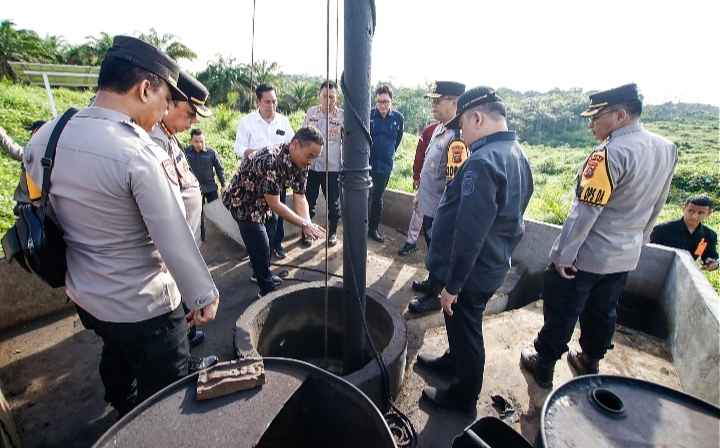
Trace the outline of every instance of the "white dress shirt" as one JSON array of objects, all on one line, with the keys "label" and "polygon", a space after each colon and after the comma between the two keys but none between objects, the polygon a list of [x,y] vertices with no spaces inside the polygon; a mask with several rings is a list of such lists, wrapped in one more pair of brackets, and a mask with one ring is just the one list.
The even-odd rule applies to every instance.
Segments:
[{"label": "white dress shirt", "polygon": [[276,113],[272,121],[268,123],[263,119],[258,110],[257,110],[242,118],[238,126],[234,148],[234,152],[240,157],[245,157],[245,151],[248,149],[261,149],[271,145],[285,143],[289,143],[294,136],[294,132],[287,118],[280,113]]}]

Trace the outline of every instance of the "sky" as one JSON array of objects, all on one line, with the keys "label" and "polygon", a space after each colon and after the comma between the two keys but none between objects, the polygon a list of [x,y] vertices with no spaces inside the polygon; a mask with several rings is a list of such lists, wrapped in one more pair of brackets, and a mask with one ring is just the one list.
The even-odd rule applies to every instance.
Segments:
[{"label": "sky", "polygon": [[[720,15],[720,2],[707,0],[687,0],[680,2],[657,2],[625,0],[584,1],[574,0],[511,0],[497,1],[443,0],[439,2],[376,0],[377,22],[372,45],[372,82],[391,81],[396,85],[415,86],[438,80],[454,80],[470,86],[482,85],[543,92],[556,88],[564,89],[603,90],[635,81],[648,104],[683,101],[720,105],[717,19]],[[153,27],[161,34],[172,33],[199,55],[196,61],[179,61],[186,70],[199,71],[219,55],[249,64],[253,47],[253,0],[232,0],[176,1],[166,12],[146,0],[124,0],[116,5],[110,3],[85,0],[33,0],[31,9],[24,2],[0,0],[0,19],[11,19],[18,29],[31,29],[42,35],[61,35],[67,43],[77,44],[104,31],[112,35],[146,33]],[[284,73],[327,76],[327,0],[256,0],[254,58],[277,62]],[[342,73],[344,18],[343,1],[330,0],[330,78]],[[336,11],[339,7],[339,42],[337,46]]]}]

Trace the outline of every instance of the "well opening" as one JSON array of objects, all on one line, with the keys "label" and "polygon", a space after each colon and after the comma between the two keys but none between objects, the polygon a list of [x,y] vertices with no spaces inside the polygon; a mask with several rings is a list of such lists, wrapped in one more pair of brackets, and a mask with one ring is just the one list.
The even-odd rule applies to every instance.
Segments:
[{"label": "well opening", "polygon": [[[337,284],[328,288],[327,313],[327,361],[325,355],[325,328],[326,316],[325,287],[323,282],[313,282],[294,286],[270,294],[252,304],[241,316],[236,325],[235,336],[235,350],[238,357],[256,356],[289,358],[308,362],[344,378],[362,390],[382,410],[386,410],[388,405],[380,367],[376,360],[372,347],[366,336],[363,367],[353,372],[343,372],[344,292],[341,286]],[[387,365],[392,397],[397,395],[404,371],[407,346],[406,323],[397,309],[384,296],[370,289],[366,289],[365,318],[372,341]]]}]

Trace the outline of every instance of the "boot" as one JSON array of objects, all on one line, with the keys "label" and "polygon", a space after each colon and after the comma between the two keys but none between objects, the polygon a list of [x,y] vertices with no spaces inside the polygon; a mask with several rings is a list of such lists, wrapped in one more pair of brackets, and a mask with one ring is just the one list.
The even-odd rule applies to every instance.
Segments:
[{"label": "boot", "polygon": [[599,359],[592,358],[584,353],[570,349],[567,356],[568,363],[577,371],[579,375],[598,374],[599,372]]},{"label": "boot", "polygon": [[540,355],[529,349],[523,349],[521,353],[521,365],[532,374],[534,379],[539,386],[543,388],[552,388],[552,383],[554,372],[555,360],[551,360]]},{"label": "boot", "polygon": [[419,292],[424,292],[422,293],[428,292],[429,288],[429,278],[425,278],[424,280],[420,281],[419,280],[413,281],[412,285],[412,289]]},{"label": "boot", "polygon": [[408,306],[409,311],[416,313],[423,313],[441,310],[442,306],[440,298],[443,287],[443,285],[433,285],[431,289],[424,295],[422,297],[411,300]]},{"label": "boot", "polygon": [[328,246],[332,247],[336,245],[338,241],[337,234],[337,223],[330,223],[330,225],[328,231]]}]

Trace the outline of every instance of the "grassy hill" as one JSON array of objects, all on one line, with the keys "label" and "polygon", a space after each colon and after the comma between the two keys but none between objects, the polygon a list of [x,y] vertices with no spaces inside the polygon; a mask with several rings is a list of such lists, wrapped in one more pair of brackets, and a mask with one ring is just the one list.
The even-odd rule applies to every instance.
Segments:
[{"label": "grassy hill", "polygon": [[[669,105],[647,106],[643,120],[648,129],[658,133],[675,142],[681,152],[669,199],[659,218],[660,222],[680,217],[680,206],[688,195],[704,192],[711,195],[720,208],[720,147],[718,143],[718,107],[699,105]],[[535,184],[535,192],[526,214],[528,218],[556,224],[562,224],[569,208],[573,187],[573,179],[579,167],[593,147],[592,143],[575,146],[560,144],[548,146],[523,142],[523,146],[531,162]],[[4,82],[0,86],[0,124],[19,144],[25,144],[30,134],[21,127],[37,119],[51,119],[47,97],[43,88],[22,86]],[[212,118],[200,120],[196,125],[206,132],[208,144],[219,152],[224,164],[228,181],[237,168],[239,160],[233,152],[234,134],[242,115],[221,105],[216,107]],[[12,197],[17,182],[19,164],[3,154],[0,158],[0,235],[14,222]],[[395,169],[388,188],[410,192],[412,188],[412,168],[418,135],[406,134],[396,156]],[[52,91],[59,112],[72,105],[80,107],[87,105],[94,92],[57,88]],[[299,111],[288,116],[294,129],[300,128],[305,113]],[[716,231],[720,229],[720,213],[715,213],[704,222]],[[720,291],[720,272],[706,274],[716,289]],[[578,142],[578,126],[567,133],[567,141]],[[189,143],[189,132],[179,136],[181,141]],[[563,140],[556,133],[551,140],[556,143]],[[509,115],[515,113],[509,103]],[[580,141],[591,141],[583,137]]]}]

